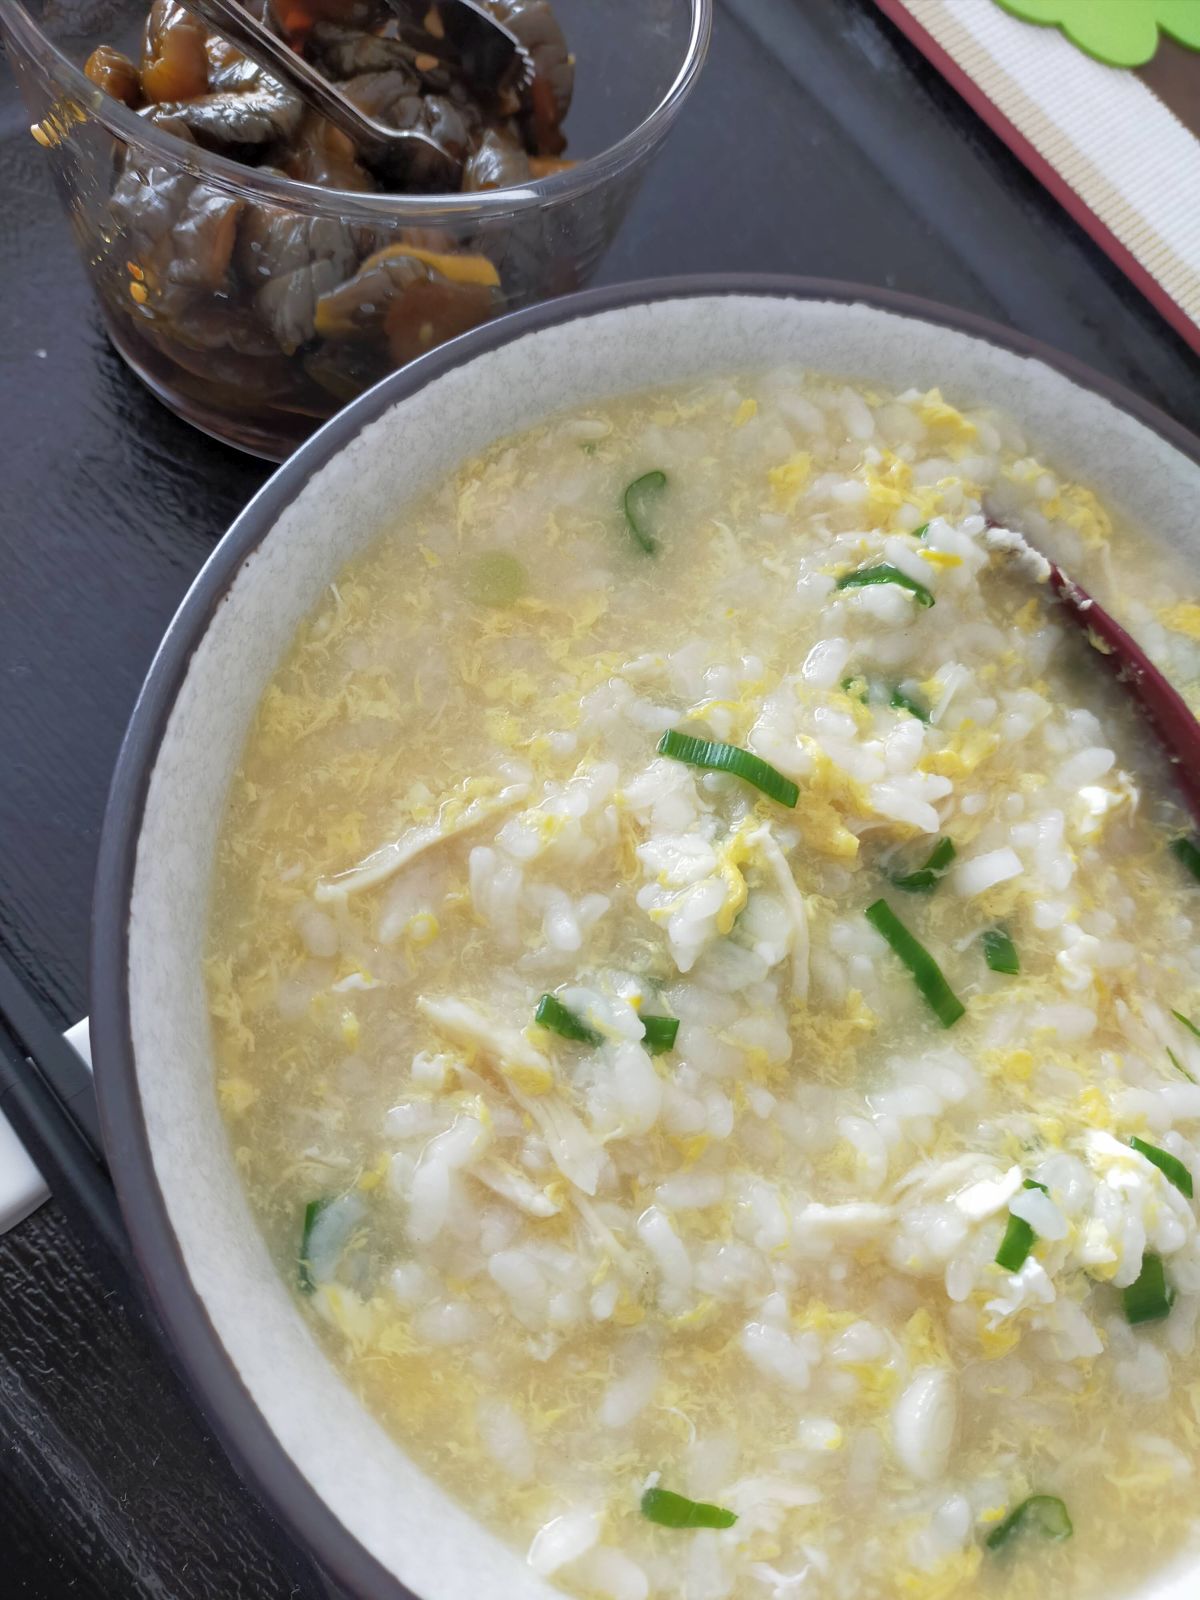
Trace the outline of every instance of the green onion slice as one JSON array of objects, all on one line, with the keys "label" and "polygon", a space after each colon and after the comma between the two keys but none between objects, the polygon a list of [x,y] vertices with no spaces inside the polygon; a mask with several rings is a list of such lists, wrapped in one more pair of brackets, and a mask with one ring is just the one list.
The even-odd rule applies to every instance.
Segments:
[{"label": "green onion slice", "polygon": [[836,587],[841,590],[884,584],[889,584],[901,587],[913,595],[921,607],[928,608],[935,604],[934,596],[927,587],[894,565],[887,563],[881,563],[860,568],[843,575],[838,581]]},{"label": "green onion slice", "polygon": [[706,1528],[713,1529],[725,1529],[733,1526],[738,1519],[734,1512],[713,1504],[695,1501],[674,1492],[659,1488],[651,1488],[644,1491],[640,1504],[642,1515],[653,1522],[666,1527],[684,1529]]},{"label": "green onion slice", "polygon": [[[889,698],[889,703],[893,709],[905,711],[927,725],[930,720],[930,710],[898,685],[892,689]],[[861,675],[845,677],[841,682],[842,690],[865,705],[870,705],[872,698],[872,688],[867,679]]]},{"label": "green onion slice", "polygon": [[526,592],[529,582],[528,573],[520,561],[509,553],[500,549],[481,552],[472,562],[468,574],[468,590],[470,599],[478,604],[499,607],[510,606]]},{"label": "green onion slice", "polygon": [[911,973],[918,988],[944,1027],[949,1028],[965,1014],[965,1007],[950,988],[935,960],[903,924],[884,899],[871,904],[865,912],[868,921],[882,936]]},{"label": "green onion slice", "polygon": [[1171,1015],[1196,1038],[1200,1040],[1200,1028],[1186,1016],[1177,1010],[1172,1010]]},{"label": "green onion slice", "polygon": [[931,524],[927,521],[913,530],[911,536],[918,539],[923,539],[927,534]]},{"label": "green onion slice", "polygon": [[865,677],[857,675],[844,678],[841,682],[842,690],[865,705],[869,703],[869,685]]},{"label": "green onion slice", "polygon": [[1004,1237],[995,1257],[995,1263],[1010,1273],[1019,1271],[1029,1256],[1037,1236],[1030,1224],[1022,1218],[1009,1214]]},{"label": "green onion slice", "polygon": [[1001,927],[984,932],[982,939],[985,960],[989,970],[1008,975],[1018,975],[1020,971],[1019,956],[1014,943],[1009,934]]},{"label": "green onion slice", "polygon": [[623,501],[624,513],[628,527],[635,541],[646,554],[653,555],[657,553],[659,546],[658,540],[647,530],[644,524],[647,499],[654,497],[666,487],[667,479],[666,474],[660,470],[652,470],[631,482],[624,491]]},{"label": "green onion slice", "polygon": [[930,713],[923,705],[897,686],[892,692],[890,699],[890,704],[893,709],[903,710],[927,725],[930,720]]},{"label": "green onion slice", "polygon": [[1196,879],[1200,881],[1200,843],[1184,835],[1172,841],[1170,848],[1172,852],[1183,865]]},{"label": "green onion slice", "polygon": [[644,1028],[643,1045],[651,1055],[657,1055],[667,1052],[674,1048],[680,1020],[674,1017],[651,1015],[645,1015],[641,1017]]},{"label": "green onion slice", "polygon": [[[1009,1214],[1005,1235],[994,1259],[997,1265],[1010,1272],[1019,1271],[1027,1259],[1037,1238],[1032,1226],[1022,1218]],[[1033,1179],[1025,1178],[1021,1187],[1027,1190],[1038,1190],[1045,1194],[1050,1194],[1047,1186]]]},{"label": "green onion slice", "polygon": [[669,730],[661,738],[657,748],[658,754],[705,769],[728,772],[748,782],[783,805],[795,808],[799,795],[798,786],[772,766],[751,752],[730,744],[707,740]]},{"label": "green onion slice", "polygon": [[603,1044],[602,1035],[592,1028],[554,996],[550,994],[543,994],[538,1003],[534,1019],[536,1023],[566,1039],[587,1044],[594,1047]]},{"label": "green onion slice", "polygon": [[1193,1075],[1183,1065],[1173,1051],[1168,1046],[1166,1052],[1171,1063],[1177,1071],[1189,1081],[1193,1083],[1197,1081]]},{"label": "green onion slice", "polygon": [[1142,1268],[1138,1278],[1123,1290],[1123,1305],[1128,1322],[1133,1325],[1164,1319],[1169,1313],[1175,1300],[1175,1290],[1167,1283],[1161,1258],[1153,1254],[1146,1254],[1143,1258]]},{"label": "green onion slice", "polygon": [[1162,1172],[1165,1177],[1183,1194],[1189,1199],[1193,1198],[1194,1186],[1191,1172],[1178,1157],[1135,1136],[1130,1139],[1130,1145]]},{"label": "green onion slice", "polygon": [[1058,1497],[1046,1495],[1034,1495],[1019,1504],[986,1538],[987,1549],[996,1550],[1004,1546],[1014,1533],[1027,1529],[1055,1542],[1062,1541],[1072,1536],[1074,1529],[1064,1502]]},{"label": "green onion slice", "polygon": [[923,867],[906,875],[891,878],[894,886],[907,892],[927,892],[933,889],[956,857],[956,849],[952,840],[946,836],[938,841]]},{"label": "green onion slice", "polygon": [[312,1294],[317,1286],[310,1270],[310,1252],[312,1232],[318,1218],[331,1202],[329,1196],[309,1201],[305,1208],[303,1218],[297,1270],[298,1285],[302,1293]]}]

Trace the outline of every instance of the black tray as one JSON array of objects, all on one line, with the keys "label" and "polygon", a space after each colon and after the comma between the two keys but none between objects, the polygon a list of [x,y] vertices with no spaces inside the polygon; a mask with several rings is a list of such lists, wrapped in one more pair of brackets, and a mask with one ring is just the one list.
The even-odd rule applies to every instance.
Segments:
[{"label": "black tray", "polygon": [[[63,1027],[84,1013],[90,887],[105,792],[123,727],[157,641],[186,587],[228,522],[266,476],[265,465],[223,449],[171,417],[125,370],[103,337],[44,163],[10,80],[0,74],[0,324],[0,841],[0,949],[53,1022]],[[780,271],[882,284],[976,311],[1052,343],[1120,380],[1194,429],[1200,424],[1196,359],[1041,188],[867,0],[717,0],[717,28],[707,72],[605,264],[601,282],[693,271]],[[0,1241],[0,1533],[5,1593],[36,1598],[309,1600],[327,1589],[231,1472],[174,1376],[131,1279],[102,1241],[111,1221],[110,1200],[63,1130],[47,1125],[42,1150],[57,1198]]]}]

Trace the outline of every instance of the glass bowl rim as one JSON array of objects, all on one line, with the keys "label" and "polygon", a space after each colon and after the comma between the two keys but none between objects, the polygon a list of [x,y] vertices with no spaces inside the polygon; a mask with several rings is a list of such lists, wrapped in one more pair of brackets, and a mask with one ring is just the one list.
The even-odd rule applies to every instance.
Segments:
[{"label": "glass bowl rim", "polygon": [[713,0],[687,0],[691,23],[685,51],[672,81],[651,111],[618,141],[567,170],[511,188],[445,195],[389,195],[330,189],[267,173],[186,143],[153,124],[95,86],[39,27],[20,0],[12,0],[0,10],[0,20],[16,44],[125,146],[140,149],[240,197],[272,201],[296,211],[363,222],[399,221],[428,226],[434,219],[452,223],[481,222],[566,203],[607,183],[660,143],[678,115],[706,59],[712,32]]}]

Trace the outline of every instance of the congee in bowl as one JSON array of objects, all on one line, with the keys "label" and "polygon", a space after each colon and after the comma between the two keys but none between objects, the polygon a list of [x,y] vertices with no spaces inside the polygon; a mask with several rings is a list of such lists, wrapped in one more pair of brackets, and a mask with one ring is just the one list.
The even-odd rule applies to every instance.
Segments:
[{"label": "congee in bowl", "polygon": [[575,410],[489,448],[412,506],[331,584],[267,688],[243,752],[220,837],[206,966],[220,1104],[249,1197],[275,1259],[333,1363],[405,1450],[544,1575],[571,1592],[619,1600],[1084,1598],[1126,1593],[1193,1538],[1200,1440],[1200,1258],[1193,1193],[1200,1114],[1200,859],[1164,764],[1102,664],[1040,585],[989,541],[989,521],[1016,527],[1104,598],[1193,702],[1200,700],[1200,612],[1169,556],[1045,458],[1011,418],[936,388],[888,393],[789,368],[694,382]]}]

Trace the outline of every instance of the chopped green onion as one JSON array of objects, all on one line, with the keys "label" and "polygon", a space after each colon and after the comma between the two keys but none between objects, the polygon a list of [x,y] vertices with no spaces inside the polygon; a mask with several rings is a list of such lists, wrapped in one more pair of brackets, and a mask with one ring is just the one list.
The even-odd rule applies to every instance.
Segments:
[{"label": "chopped green onion", "polygon": [[1200,1040],[1200,1028],[1186,1016],[1177,1010],[1172,1010],[1171,1014],[1180,1023],[1196,1038]]},{"label": "chopped green onion", "polygon": [[965,1007],[950,988],[935,960],[903,924],[885,900],[881,899],[868,907],[865,913],[867,919],[911,972],[918,988],[945,1028],[949,1028],[965,1014]]},{"label": "chopped green onion", "polygon": [[655,1055],[664,1053],[673,1049],[679,1026],[679,1019],[673,1017],[652,1015],[645,1015],[641,1017],[644,1028],[643,1044],[650,1054]]},{"label": "chopped green onion", "polygon": [[945,836],[936,844],[923,867],[906,875],[892,878],[894,886],[907,892],[927,892],[933,889],[955,859],[956,849],[952,840]]},{"label": "chopped green onion", "polygon": [[930,714],[928,710],[898,686],[891,692],[890,703],[893,709],[904,710],[922,722],[928,724],[930,720]]},{"label": "chopped green onion", "polygon": [[1194,1191],[1192,1174],[1179,1158],[1135,1136],[1130,1139],[1130,1145],[1162,1172],[1165,1177],[1188,1199],[1192,1199]]},{"label": "chopped green onion", "polygon": [[528,587],[528,574],[522,563],[510,553],[500,550],[481,552],[471,563],[468,575],[468,597],[477,604],[499,607],[510,606],[525,593]]},{"label": "chopped green onion", "polygon": [[785,806],[795,807],[800,794],[797,785],[759,757],[739,747],[730,744],[706,740],[669,730],[661,738],[657,748],[659,754],[692,765],[711,770],[728,772],[743,779]]},{"label": "chopped green onion", "polygon": [[544,994],[539,1001],[535,1013],[534,1022],[566,1039],[598,1047],[603,1042],[602,1035],[586,1023],[551,994]]},{"label": "chopped green onion", "polygon": [[925,537],[931,524],[927,521],[912,531],[912,537],[920,539]]},{"label": "chopped green onion", "polygon": [[311,1273],[309,1256],[312,1232],[318,1218],[330,1203],[329,1197],[309,1201],[304,1210],[297,1270],[298,1284],[302,1293],[309,1294],[314,1292],[316,1285]]},{"label": "chopped green onion", "polygon": [[624,513],[628,527],[635,541],[646,554],[657,554],[658,541],[644,526],[645,501],[663,490],[667,483],[666,474],[660,470],[653,470],[632,481],[625,489],[623,499]]},{"label": "chopped green onion", "polygon": [[699,1502],[665,1489],[649,1488],[642,1495],[640,1505],[642,1515],[651,1521],[666,1527],[684,1529],[706,1528],[713,1529],[725,1529],[733,1526],[738,1519],[734,1512],[714,1504]]},{"label": "chopped green onion", "polygon": [[1147,1253],[1143,1258],[1142,1268],[1138,1278],[1123,1290],[1123,1304],[1128,1323],[1135,1325],[1164,1318],[1169,1314],[1175,1299],[1175,1291],[1166,1281],[1161,1257]]},{"label": "chopped green onion", "polygon": [[1058,1496],[1034,1495],[1019,1504],[986,1538],[987,1549],[996,1550],[1004,1546],[1012,1535],[1026,1528],[1056,1542],[1072,1537],[1074,1529],[1064,1502]]},{"label": "chopped green onion", "polygon": [[1008,975],[1019,975],[1020,965],[1018,953],[1012,939],[1003,928],[995,928],[985,932],[982,937],[985,960],[988,967],[992,971]]},{"label": "chopped green onion", "polygon": [[1036,1235],[1030,1223],[1010,1213],[1004,1237],[995,1257],[995,1263],[1010,1273],[1019,1271],[1028,1257],[1036,1240]]},{"label": "chopped green onion", "polygon": [[[927,725],[931,717],[928,708],[897,685],[891,692],[889,702],[893,709],[905,711]],[[870,704],[872,699],[872,688],[867,679],[861,675],[845,677],[841,682],[842,690],[865,705]]]},{"label": "chopped green onion", "polygon": [[860,675],[844,678],[841,683],[842,690],[865,705],[869,700],[869,686],[865,677]]},{"label": "chopped green onion", "polygon": [[1200,845],[1193,839],[1181,836],[1172,842],[1170,848],[1172,852],[1183,865],[1196,879],[1200,880]]},{"label": "chopped green onion", "polygon": [[882,563],[860,568],[843,575],[838,581],[836,587],[840,590],[885,584],[901,587],[913,595],[921,607],[928,608],[935,604],[934,596],[927,587],[892,564]]},{"label": "chopped green onion", "polygon": [[[1019,1271],[1028,1257],[1037,1238],[1036,1233],[1028,1222],[1017,1216],[1009,1214],[1005,1235],[994,1259],[997,1265],[1010,1272]],[[1021,1187],[1027,1190],[1037,1190],[1045,1194],[1049,1193],[1048,1187],[1036,1180],[1025,1178]]]},{"label": "chopped green onion", "polygon": [[1187,1080],[1193,1083],[1197,1081],[1193,1075],[1186,1069],[1172,1050],[1168,1046],[1166,1052],[1171,1063],[1180,1074],[1184,1076]]}]

